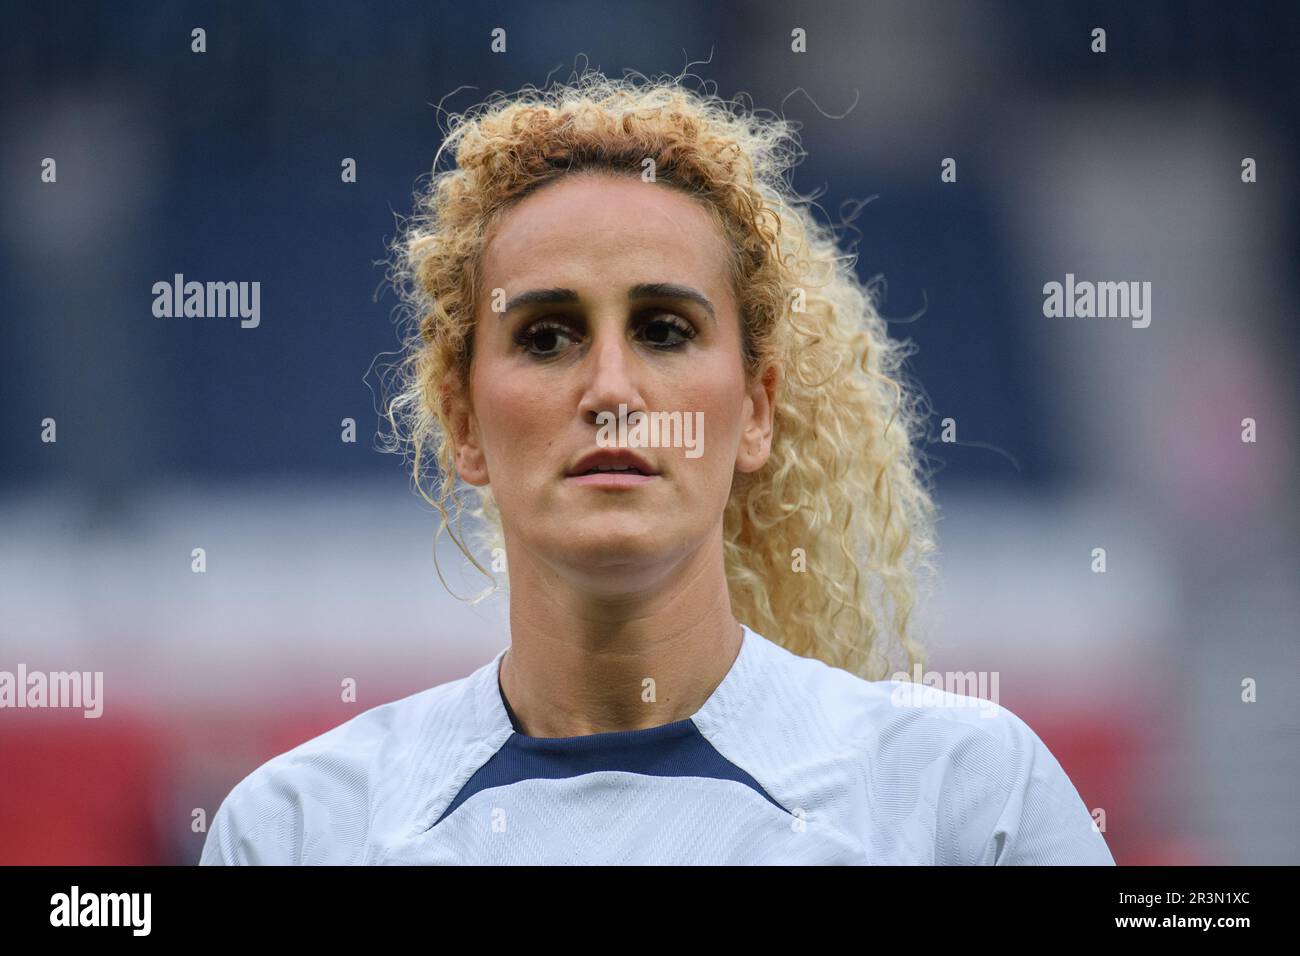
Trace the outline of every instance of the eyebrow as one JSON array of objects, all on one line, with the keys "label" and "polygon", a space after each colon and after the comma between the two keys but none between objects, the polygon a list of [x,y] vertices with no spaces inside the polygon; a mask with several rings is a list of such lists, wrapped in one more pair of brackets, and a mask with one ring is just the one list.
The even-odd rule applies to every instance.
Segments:
[{"label": "eyebrow", "polygon": [[[628,301],[651,298],[682,299],[692,301],[704,308],[710,318],[716,320],[715,308],[710,300],[700,292],[688,286],[672,283],[639,283],[629,288]],[[575,303],[580,300],[576,291],[566,288],[531,289],[512,297],[507,304],[502,316],[523,305],[540,303],[545,304]]]}]

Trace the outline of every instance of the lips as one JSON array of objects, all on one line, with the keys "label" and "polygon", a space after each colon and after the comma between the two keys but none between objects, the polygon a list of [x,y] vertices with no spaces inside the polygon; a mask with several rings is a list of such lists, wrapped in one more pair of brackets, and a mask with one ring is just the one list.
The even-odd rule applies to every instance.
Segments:
[{"label": "lips", "polygon": [[595,473],[603,473],[651,476],[660,474],[647,460],[626,449],[600,449],[584,456],[566,472],[566,477],[575,477]]}]

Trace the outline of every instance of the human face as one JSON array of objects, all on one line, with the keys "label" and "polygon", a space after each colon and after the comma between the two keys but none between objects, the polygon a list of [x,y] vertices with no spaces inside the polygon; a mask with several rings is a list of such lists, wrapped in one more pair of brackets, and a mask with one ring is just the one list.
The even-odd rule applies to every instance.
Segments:
[{"label": "human face", "polygon": [[[772,376],[750,385],[742,363],[740,319],[729,276],[727,242],[699,202],[666,185],[604,174],[572,174],[529,195],[500,219],[488,240],[480,275],[468,404],[457,428],[457,472],[471,485],[491,484],[504,526],[511,568],[526,554],[584,589],[610,592],[648,587],[712,537],[720,542],[721,518],[736,470],[755,471],[766,461],[770,440]],[[584,455],[597,450],[598,412],[618,413],[621,404],[632,412],[677,412],[703,425],[702,454],[691,458],[683,447],[634,447],[655,474],[647,479],[580,479],[571,474]],[[647,295],[640,287],[652,284],[676,286]],[[538,302],[537,290],[566,290]]]}]

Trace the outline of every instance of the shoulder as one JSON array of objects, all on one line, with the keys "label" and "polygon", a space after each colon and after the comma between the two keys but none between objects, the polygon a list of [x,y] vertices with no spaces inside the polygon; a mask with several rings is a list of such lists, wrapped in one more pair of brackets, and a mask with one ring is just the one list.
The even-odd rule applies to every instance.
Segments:
[{"label": "shoulder", "polygon": [[771,644],[778,679],[790,699],[782,711],[807,732],[858,763],[872,815],[916,824],[925,807],[924,839],[934,847],[935,862],[966,863],[1113,864],[1113,858],[1075,786],[1045,743],[1021,717],[997,702],[997,686],[987,674],[982,685],[976,673],[946,675],[948,684],[970,692],[960,693],[906,680],[869,681],[813,658],[804,658]]},{"label": "shoulder", "polygon": [[213,816],[199,864],[258,864],[283,865],[360,862],[377,805],[386,791],[400,786],[400,777],[417,763],[454,751],[449,739],[469,733],[473,712],[465,698],[473,674],[370,709],[262,764],[235,785]]}]

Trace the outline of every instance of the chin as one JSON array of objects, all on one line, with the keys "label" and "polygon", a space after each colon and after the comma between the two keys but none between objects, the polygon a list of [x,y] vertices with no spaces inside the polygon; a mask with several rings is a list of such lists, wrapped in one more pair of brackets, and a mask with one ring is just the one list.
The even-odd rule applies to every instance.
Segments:
[{"label": "chin", "polygon": [[567,525],[561,540],[556,542],[556,550],[570,556],[570,563],[581,564],[595,562],[608,567],[653,563],[672,549],[667,545],[670,538],[661,527],[653,527],[653,519],[622,519],[602,517]]},{"label": "chin", "polygon": [[558,562],[580,574],[589,573],[605,576],[614,575],[641,575],[672,561],[678,549],[674,545],[674,536],[653,518],[620,518],[601,516],[566,524],[549,549]]}]

